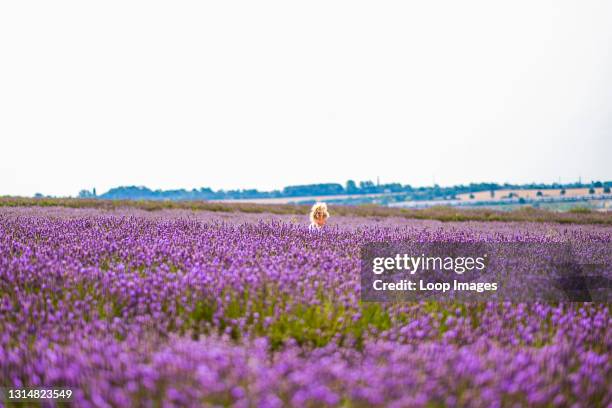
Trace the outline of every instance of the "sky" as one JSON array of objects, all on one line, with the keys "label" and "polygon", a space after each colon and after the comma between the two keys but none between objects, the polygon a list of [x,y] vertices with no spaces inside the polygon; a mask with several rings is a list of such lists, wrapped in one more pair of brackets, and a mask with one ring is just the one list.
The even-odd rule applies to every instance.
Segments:
[{"label": "sky", "polygon": [[215,189],[255,188],[267,190],[298,184],[374,180],[414,185],[449,185],[483,181],[520,183],[612,180],[612,1],[359,1],[156,1],[108,0],[96,2],[57,0],[0,2],[0,195],[76,195],[82,189],[96,188],[98,194],[119,185],[143,185],[156,189],[211,187]]}]

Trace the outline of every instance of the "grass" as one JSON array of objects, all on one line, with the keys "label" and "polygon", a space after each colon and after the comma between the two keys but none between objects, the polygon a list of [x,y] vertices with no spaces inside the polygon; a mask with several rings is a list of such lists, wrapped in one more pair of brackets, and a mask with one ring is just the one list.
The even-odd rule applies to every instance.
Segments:
[{"label": "grass", "polygon": [[587,207],[579,206],[575,206],[577,207],[573,207],[567,211],[571,212],[569,213],[582,214],[587,214],[591,213],[591,209]]},{"label": "grass", "polygon": [[[333,215],[348,216],[381,217],[399,217],[411,219],[428,219],[444,221],[490,221],[545,222],[612,225],[612,211],[603,212],[576,210],[565,212],[557,212],[529,207],[525,207],[510,211],[502,211],[485,208],[481,209],[462,209],[444,206],[437,206],[424,209],[412,209],[384,207],[377,205],[370,204],[354,206],[333,206]],[[148,211],[153,211],[169,209],[176,209],[200,211],[289,214],[306,214],[310,209],[309,205],[288,204],[272,204],[230,203],[199,201],[163,201],[141,200],[115,200],[64,198],[44,198],[0,197],[0,207],[20,207],[24,206],[49,207],[90,208],[109,210],[116,210],[124,208],[135,208]]]}]

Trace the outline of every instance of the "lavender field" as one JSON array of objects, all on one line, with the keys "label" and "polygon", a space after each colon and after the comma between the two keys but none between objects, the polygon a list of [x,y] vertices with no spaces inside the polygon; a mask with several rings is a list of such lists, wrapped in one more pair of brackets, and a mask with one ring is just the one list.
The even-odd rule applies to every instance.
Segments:
[{"label": "lavender field", "polygon": [[446,222],[388,217],[333,217],[323,232],[308,232],[306,217],[292,214],[256,214],[177,210],[152,211],[14,207],[0,209],[0,386],[62,387],[74,390],[74,407],[181,407],[185,406],[296,407],[342,406],[447,407],[608,407],[612,406],[612,317],[609,303],[522,304],[506,303],[366,303],[360,301],[360,246],[366,243],[399,240],[473,242],[571,242],[588,251],[589,243],[612,243],[612,226],[606,225],[505,222]]}]

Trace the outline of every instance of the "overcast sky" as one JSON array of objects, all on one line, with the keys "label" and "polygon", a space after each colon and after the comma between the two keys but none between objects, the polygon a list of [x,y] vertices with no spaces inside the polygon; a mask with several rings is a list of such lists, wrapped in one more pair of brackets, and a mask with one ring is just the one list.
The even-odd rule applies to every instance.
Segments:
[{"label": "overcast sky", "polygon": [[541,182],[612,179],[612,1],[329,1],[96,1],[72,1],[6,1],[0,3],[0,194],[29,195],[35,194],[76,195],[80,189],[96,187],[99,193],[117,185],[142,185],[163,189],[200,187],[273,189],[293,184],[375,179],[420,185],[480,182]]}]

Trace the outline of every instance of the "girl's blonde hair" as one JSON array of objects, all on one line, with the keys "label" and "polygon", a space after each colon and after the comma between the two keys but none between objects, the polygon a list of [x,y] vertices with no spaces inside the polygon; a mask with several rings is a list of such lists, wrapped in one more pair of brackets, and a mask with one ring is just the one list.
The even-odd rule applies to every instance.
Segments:
[{"label": "girl's blonde hair", "polygon": [[310,216],[310,222],[314,222],[315,218],[320,214],[324,216],[325,218],[329,218],[329,212],[328,212],[326,203],[320,202],[316,202],[311,209]]}]

